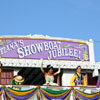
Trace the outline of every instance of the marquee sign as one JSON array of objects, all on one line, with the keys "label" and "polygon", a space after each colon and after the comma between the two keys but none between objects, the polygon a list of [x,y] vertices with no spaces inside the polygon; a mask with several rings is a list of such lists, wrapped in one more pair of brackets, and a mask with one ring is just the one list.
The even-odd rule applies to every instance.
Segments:
[{"label": "marquee sign", "polygon": [[0,39],[0,57],[3,58],[8,58],[25,59],[39,59],[43,58],[44,59],[57,60],[61,60],[78,61],[89,61],[89,49],[87,44],[82,42],[83,43],[68,41],[58,40],[36,39],[30,39],[26,38],[28,39],[18,38],[14,39],[8,38],[10,39]]}]

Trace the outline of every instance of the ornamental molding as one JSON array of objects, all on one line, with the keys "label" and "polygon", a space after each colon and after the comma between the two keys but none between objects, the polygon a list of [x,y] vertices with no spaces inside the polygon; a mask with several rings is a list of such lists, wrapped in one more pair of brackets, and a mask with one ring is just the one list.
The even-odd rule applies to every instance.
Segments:
[{"label": "ornamental molding", "polygon": [[[92,70],[96,69],[100,69],[100,63],[94,63],[88,62],[84,62],[70,61],[65,61],[51,60],[43,60],[43,66],[45,69],[47,65],[50,64],[55,68],[58,68],[59,66],[64,69],[76,69],[76,68],[79,64],[82,68],[83,69],[91,69]],[[3,67],[36,67],[40,68],[41,66],[41,62],[42,64],[41,60],[35,60],[31,59],[33,60],[27,59],[0,59],[0,60],[3,65]]]}]

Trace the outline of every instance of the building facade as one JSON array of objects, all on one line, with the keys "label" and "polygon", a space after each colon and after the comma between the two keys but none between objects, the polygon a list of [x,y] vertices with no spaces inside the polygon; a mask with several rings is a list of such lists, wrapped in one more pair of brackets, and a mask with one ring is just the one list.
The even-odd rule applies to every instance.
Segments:
[{"label": "building facade", "polygon": [[69,86],[70,84],[70,79],[75,72],[76,67],[81,64],[82,70],[83,68],[82,73],[86,75],[88,85],[96,85],[97,79],[98,79],[100,66],[99,63],[96,63],[95,60],[93,42],[92,38],[88,41],[79,40],[75,39],[64,38],[52,37],[40,35],[29,35],[27,36],[1,36],[0,39],[0,61],[2,62],[3,66],[3,70],[0,75],[0,84],[10,84],[10,82],[13,77],[14,76],[18,74],[23,76],[25,79],[25,84],[40,85],[41,85],[44,83],[44,79],[43,75],[40,70],[41,64],[41,60],[39,59],[43,59],[43,66],[46,71],[46,65],[50,64],[54,67],[55,71],[56,71],[59,66],[61,67],[60,82],[61,85],[64,86]]}]

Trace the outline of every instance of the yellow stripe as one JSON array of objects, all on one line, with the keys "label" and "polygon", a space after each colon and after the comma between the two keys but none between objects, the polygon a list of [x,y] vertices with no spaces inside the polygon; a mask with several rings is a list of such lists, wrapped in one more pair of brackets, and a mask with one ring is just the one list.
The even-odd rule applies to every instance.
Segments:
[{"label": "yellow stripe", "polygon": [[12,97],[5,91],[6,95],[12,100],[17,100]]},{"label": "yellow stripe", "polygon": [[46,99],[44,100],[48,100],[40,90],[39,91],[43,97],[44,98]]},{"label": "yellow stripe", "polygon": [[72,93],[72,89],[69,94],[64,100],[67,100],[71,94]]},{"label": "yellow stripe", "polygon": [[82,100],[77,94],[76,96],[75,90],[74,88],[74,99],[79,98],[77,99]]},{"label": "yellow stripe", "polygon": [[12,93],[18,95],[26,95],[34,91],[36,88],[25,92],[24,91],[22,92],[12,90],[8,88],[7,89]]},{"label": "yellow stripe", "polygon": [[[0,95],[1,95],[2,91],[3,90],[1,90]],[[3,89],[1,87],[0,87],[0,89]]]},{"label": "yellow stripe", "polygon": [[[5,92],[9,98],[13,99],[11,100],[17,100],[15,99],[8,94],[9,93],[5,91]],[[32,98],[36,93],[38,91],[35,91],[35,92],[31,97],[26,100],[28,100],[32,99]]]},{"label": "yellow stripe", "polygon": [[34,91],[36,92],[28,99],[27,100],[33,99],[32,98],[36,93],[38,91]]},{"label": "yellow stripe", "polygon": [[41,90],[45,93],[50,96],[57,97],[57,96],[61,96],[67,93],[69,90],[63,93],[58,95],[54,95],[47,92],[41,88]]},{"label": "yellow stripe", "polygon": [[2,94],[2,90],[1,89],[0,96]]},{"label": "yellow stripe", "polygon": [[77,96],[79,100],[84,100],[82,99],[77,95],[76,98]]},{"label": "yellow stripe", "polygon": [[73,96],[74,100],[75,100],[76,96],[75,89],[73,92]]},{"label": "yellow stripe", "polygon": [[[64,100],[67,100],[68,99],[72,91],[71,89],[71,92],[69,94]],[[48,100],[41,91],[40,92],[45,99]],[[57,97],[57,94],[56,96],[54,95],[53,97]],[[69,90],[68,89],[68,91],[69,91]],[[63,95],[64,95],[64,94],[63,93]],[[50,95],[49,94],[49,96],[50,96]]]},{"label": "yellow stripe", "polygon": [[74,90],[76,91],[82,95],[86,97],[90,97],[91,98],[100,94],[100,92],[96,94],[91,95],[87,95],[81,92],[76,89]]}]

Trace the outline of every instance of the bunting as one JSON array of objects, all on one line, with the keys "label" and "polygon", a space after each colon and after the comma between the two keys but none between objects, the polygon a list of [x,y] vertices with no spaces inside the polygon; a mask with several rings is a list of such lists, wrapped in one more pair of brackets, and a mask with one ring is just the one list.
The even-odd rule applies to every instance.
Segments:
[{"label": "bunting", "polygon": [[69,89],[66,90],[56,91],[48,89],[40,88],[40,93],[43,97],[44,98],[47,100],[54,99],[67,100],[69,97],[72,91],[71,89],[67,90]]},{"label": "bunting", "polygon": [[[74,93],[73,98],[74,96],[74,100],[100,100],[100,92],[92,93],[91,94],[75,89],[74,88],[62,90],[54,90],[46,88],[42,88],[40,87],[34,88],[27,90],[14,90],[13,88],[5,87],[1,87],[0,90],[0,95],[1,95],[3,96],[3,100],[6,100],[7,96],[8,97],[12,100],[40,100],[44,98],[46,100],[56,99],[59,100],[57,99],[63,100],[67,100],[70,96],[73,90]],[[2,100],[1,98],[0,100]]]},{"label": "bunting", "polygon": [[5,88],[5,92],[8,97],[14,100],[29,100],[36,94],[37,90],[37,88],[34,88],[26,91],[14,90],[11,88]]},{"label": "bunting", "polygon": [[76,89],[74,90],[75,98],[77,100],[77,99],[82,100],[100,100],[100,92],[92,93],[93,94],[86,93],[82,91]]}]

